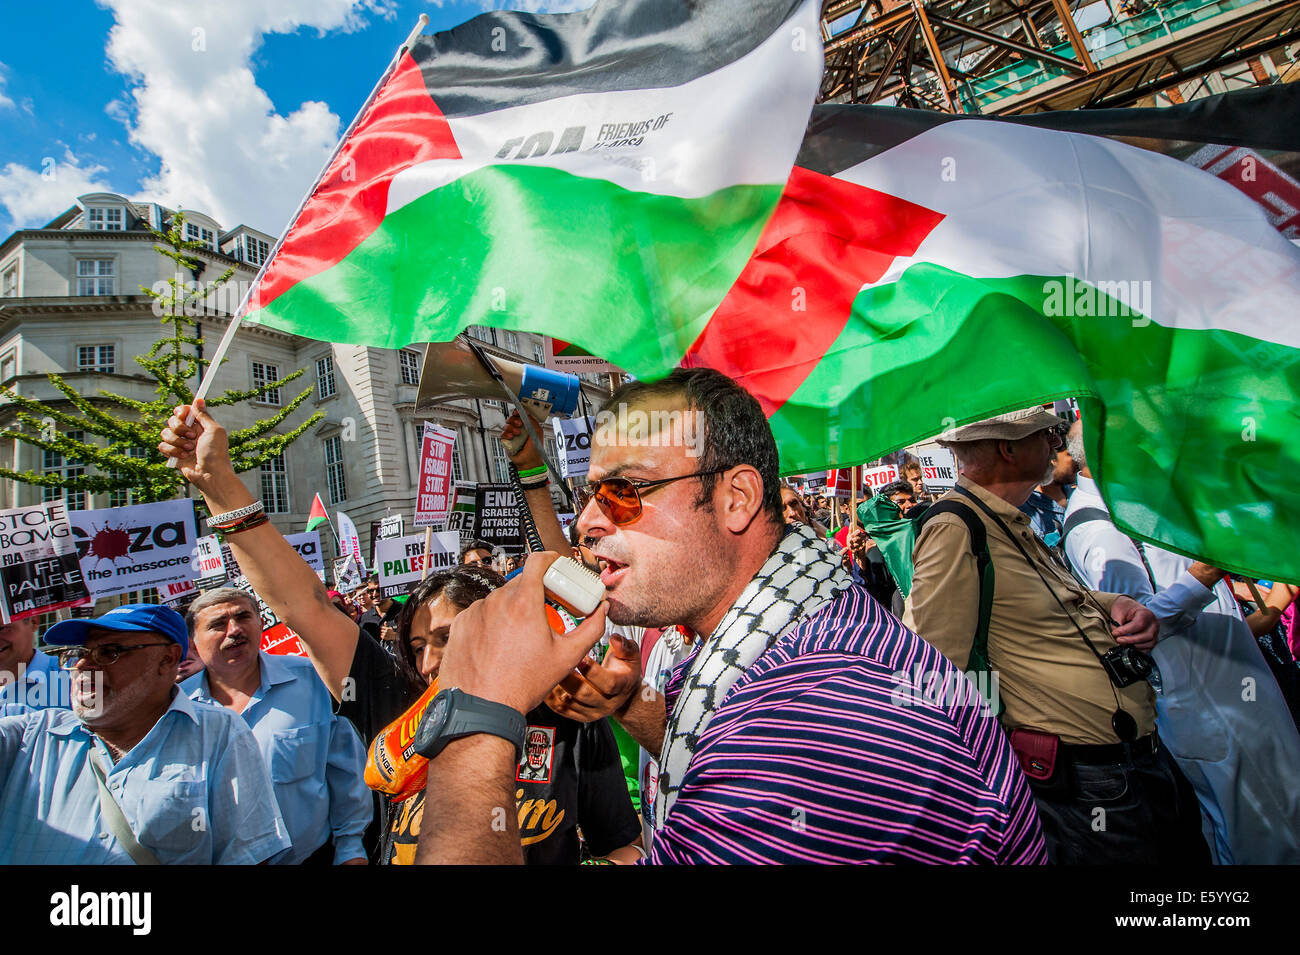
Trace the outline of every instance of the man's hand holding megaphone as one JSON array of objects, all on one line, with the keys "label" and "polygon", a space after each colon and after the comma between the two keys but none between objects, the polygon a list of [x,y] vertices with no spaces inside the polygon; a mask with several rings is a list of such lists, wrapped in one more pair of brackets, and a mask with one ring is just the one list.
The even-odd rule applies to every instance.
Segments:
[{"label": "man's hand holding megaphone", "polygon": [[[534,445],[523,426],[519,412],[515,411],[509,417],[502,431],[500,438],[507,451],[510,460],[520,472],[542,466],[544,461],[540,451]],[[533,418],[533,425],[540,431],[542,425]],[[521,436],[523,444],[518,444],[517,450],[512,452],[511,448],[517,444]]]}]

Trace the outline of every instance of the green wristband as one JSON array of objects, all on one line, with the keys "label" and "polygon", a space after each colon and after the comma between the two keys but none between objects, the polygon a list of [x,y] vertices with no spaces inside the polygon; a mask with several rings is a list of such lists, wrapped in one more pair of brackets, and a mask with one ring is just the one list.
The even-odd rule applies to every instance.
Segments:
[{"label": "green wristband", "polygon": [[542,465],[537,467],[525,470],[519,470],[518,473],[519,478],[524,479],[535,476],[547,474],[548,470],[546,465]]}]

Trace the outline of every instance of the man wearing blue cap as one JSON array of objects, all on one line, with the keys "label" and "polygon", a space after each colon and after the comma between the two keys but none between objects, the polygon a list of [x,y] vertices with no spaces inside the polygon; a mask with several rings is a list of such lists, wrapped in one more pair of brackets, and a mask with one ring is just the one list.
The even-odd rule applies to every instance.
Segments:
[{"label": "man wearing blue cap", "polygon": [[188,653],[188,629],[179,614],[166,607],[140,604],[119,607],[96,619],[63,621],[46,631],[45,643],[58,647],[61,666],[72,671],[71,710],[53,709],[0,718],[0,864],[237,864],[262,862],[289,846],[265,764],[247,724],[227,710],[197,705],[174,687],[178,663]]}]

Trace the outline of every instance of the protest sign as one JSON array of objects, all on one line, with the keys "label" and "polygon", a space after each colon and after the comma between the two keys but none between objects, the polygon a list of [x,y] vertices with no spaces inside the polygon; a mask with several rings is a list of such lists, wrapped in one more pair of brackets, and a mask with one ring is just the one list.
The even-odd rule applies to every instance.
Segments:
[{"label": "protest sign", "polygon": [[475,524],[476,485],[469,483],[459,482],[455,484],[454,503],[446,524],[446,529],[458,531],[463,546],[474,540]]},{"label": "protest sign", "polygon": [[191,579],[178,582],[163,584],[157,588],[159,596],[163,603],[170,605],[181,601],[196,594],[197,588]]},{"label": "protest sign", "polygon": [[323,573],[325,567],[319,532],[315,531],[307,531],[289,535],[286,535],[286,539],[293,548],[318,575]]},{"label": "protest sign", "polygon": [[917,448],[915,452],[921,466],[923,485],[926,490],[935,494],[941,494],[955,486],[958,475],[956,459],[951,451],[938,445],[930,445]]},{"label": "protest sign", "polygon": [[418,528],[439,526],[444,524],[451,509],[451,463],[455,432],[426,422],[423,432],[414,526]]},{"label": "protest sign", "polygon": [[[425,576],[425,533],[379,541],[376,550],[376,568],[383,597],[397,596],[405,593]],[[456,531],[441,531],[430,534],[429,559],[429,572],[456,567],[459,559],[460,539]]]},{"label": "protest sign", "polygon": [[361,587],[365,583],[355,558],[351,554],[335,559],[333,566],[335,584],[334,589],[344,594],[350,593]]},{"label": "protest sign", "polygon": [[853,484],[856,480],[858,491],[858,496],[862,495],[862,467],[849,468],[831,469],[826,472],[826,492],[827,496],[844,497],[851,497],[853,489]]},{"label": "protest sign", "polygon": [[69,512],[69,519],[83,575],[92,597],[97,598],[142,590],[193,578],[192,553],[197,535],[192,501],[183,499],[113,508]]},{"label": "protest sign", "polygon": [[62,499],[37,505],[0,511],[0,623],[36,616],[61,608],[87,603],[91,598],[77,558],[75,542]]},{"label": "protest sign", "polygon": [[[221,581],[227,576],[225,549],[215,534],[197,538],[196,545],[192,551],[193,557],[192,570],[199,580],[201,585]],[[233,564],[234,559],[231,553],[230,559]]]},{"label": "protest sign", "polygon": [[337,534],[339,551],[337,556],[353,555],[360,566],[364,575],[365,569],[359,536],[355,524],[345,513],[338,511],[336,515]]},{"label": "protest sign", "polygon": [[878,492],[882,488],[899,479],[899,472],[897,467],[893,465],[885,465],[883,466],[863,469],[863,484],[873,492]]},{"label": "protest sign", "polygon": [[476,491],[476,538],[490,545],[495,550],[499,549],[507,554],[521,554],[525,552],[521,529],[521,509],[513,487],[508,484],[479,484]]},{"label": "protest sign", "polygon": [[268,629],[264,631],[261,638],[260,649],[268,653],[282,655],[307,656],[307,652],[298,635],[283,622],[278,622]]},{"label": "protest sign", "polygon": [[591,373],[596,374],[618,372],[618,368],[602,358],[595,356],[573,344],[554,338],[548,338],[545,355],[545,367],[551,370],[574,374]]},{"label": "protest sign", "polygon": [[562,477],[575,479],[585,477],[589,468],[591,449],[592,431],[595,421],[591,417],[568,419],[552,418],[552,426],[554,431],[556,458]]},{"label": "protest sign", "polygon": [[404,532],[404,516],[399,514],[386,517],[380,521],[372,521],[370,526],[371,532],[371,567],[375,565],[375,546],[379,540],[403,536]]}]

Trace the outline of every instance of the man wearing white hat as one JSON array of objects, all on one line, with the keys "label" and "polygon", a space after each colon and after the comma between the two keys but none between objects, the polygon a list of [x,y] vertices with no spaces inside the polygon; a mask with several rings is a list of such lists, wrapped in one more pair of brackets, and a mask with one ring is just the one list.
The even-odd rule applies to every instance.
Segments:
[{"label": "man wearing white hat", "polygon": [[937,439],[959,459],[959,483],[927,511],[914,551],[914,578],[903,621],[964,670],[991,672],[984,685],[997,688],[993,702],[1034,792],[1051,859],[1058,863],[1209,862],[1195,796],[1155,735],[1154,693],[1145,678],[1158,627],[1154,614],[1130,597],[1093,591],[1081,585],[1031,528],[1029,520],[1018,508],[1037,485],[1050,481],[1065,422],[1038,405],[951,429]]}]

